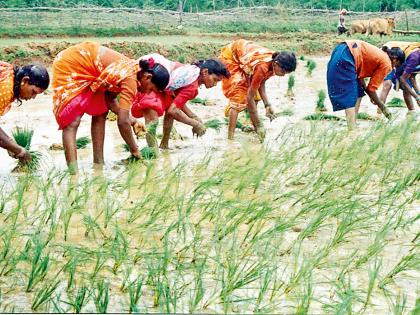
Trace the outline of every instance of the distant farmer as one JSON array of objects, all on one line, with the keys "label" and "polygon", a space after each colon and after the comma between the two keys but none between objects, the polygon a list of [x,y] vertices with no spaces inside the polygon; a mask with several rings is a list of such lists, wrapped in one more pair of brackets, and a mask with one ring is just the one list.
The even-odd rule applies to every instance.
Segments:
[{"label": "distant farmer", "polygon": [[[49,75],[46,69],[43,65],[32,64],[21,67],[12,65],[6,62],[0,61],[0,116],[5,115],[10,109],[13,102],[16,101],[22,104],[22,100],[29,100],[35,98],[38,94],[42,93],[48,88],[50,80]],[[18,159],[23,163],[28,163],[31,159],[29,152],[24,148],[20,146],[0,128],[0,147],[6,149],[11,157]]]},{"label": "distant farmer", "polygon": [[346,14],[347,16],[347,11],[346,9],[342,9],[340,12],[339,17],[339,22],[337,27],[338,35],[341,35],[348,32],[348,30],[345,24],[344,17]]},{"label": "distant farmer", "polygon": [[53,64],[53,80],[52,85],[54,89],[53,102],[55,116],[60,129],[63,130],[63,142],[67,164],[72,172],[77,170],[76,134],[82,117],[85,113],[92,116],[91,131],[93,150],[93,159],[95,164],[104,164],[103,150],[104,144],[106,115],[110,109],[117,115],[117,124],[122,137],[129,147],[131,153],[134,157],[141,158],[140,153],[132,133],[131,128],[135,121],[130,114],[130,109],[137,91],[147,93],[164,90],[169,81],[169,73],[163,66],[151,60],[133,60],[113,50],[94,42],[85,42],[70,47],[59,53],[56,57]]},{"label": "distant farmer", "polygon": [[260,140],[263,141],[265,137],[265,129],[258,116],[257,107],[257,101],[262,99],[266,110],[266,116],[271,120],[275,118],[275,114],[267,97],[265,86],[266,81],[271,77],[275,75],[282,76],[296,70],[296,58],[294,53],[288,52],[276,52],[246,40],[240,39],[222,48],[220,58],[230,72],[230,78],[224,78],[222,82],[222,87],[224,95],[229,99],[229,103],[225,111],[225,115],[229,117],[228,134],[228,139],[233,139],[238,115],[243,110],[248,109],[252,123]]},{"label": "distant farmer", "polygon": [[[194,134],[201,136],[206,132],[206,128],[200,118],[187,106],[187,102],[197,97],[199,88],[202,84],[207,88],[211,88],[224,78],[229,78],[229,73],[224,64],[220,61],[216,59],[201,60],[195,63],[185,65],[178,62],[173,62],[158,54],[150,54],[141,58],[152,58],[164,66],[170,74],[170,80],[168,85],[164,91],[156,93],[144,94],[146,93],[137,93],[135,100],[131,109],[132,115],[136,118],[144,117],[147,126],[158,121],[158,118],[164,114],[163,136],[161,141],[160,148],[164,149],[168,148],[170,134],[173,124],[174,119],[183,123],[191,126]],[[156,147],[156,142],[154,136],[148,133],[146,139],[150,147]]]},{"label": "distant farmer", "polygon": [[[376,91],[382,83],[386,75],[391,71],[392,67],[402,65],[401,58],[386,53],[380,49],[370,44],[360,40],[349,40],[337,45],[333,52],[327,67],[327,78],[328,92],[334,111],[345,110],[347,122],[349,129],[354,129],[356,126],[356,118],[360,105],[362,97],[367,93],[370,98],[372,103],[376,104],[387,118],[392,117],[384,103],[378,96]],[[370,78],[368,85],[366,87],[365,78]]]},{"label": "distant farmer", "polygon": [[395,68],[386,76],[380,96],[381,101],[385,103],[392,85],[394,85],[394,89],[398,92],[400,87],[403,91],[403,96],[408,110],[408,114],[415,112],[415,106],[412,98],[416,101],[418,106],[420,106],[420,92],[416,80],[416,74],[420,72],[420,42],[404,42],[392,41],[394,42],[389,42],[383,45],[382,49],[389,54],[395,54],[399,51],[403,51],[406,61],[399,67]]}]

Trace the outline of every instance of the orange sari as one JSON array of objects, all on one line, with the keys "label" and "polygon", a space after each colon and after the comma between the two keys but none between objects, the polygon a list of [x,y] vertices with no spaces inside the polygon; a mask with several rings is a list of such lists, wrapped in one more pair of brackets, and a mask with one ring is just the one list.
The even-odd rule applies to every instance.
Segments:
[{"label": "orange sari", "polygon": [[106,67],[101,63],[100,48],[100,44],[95,42],[83,42],[83,43],[72,46],[59,53],[56,57],[53,64],[53,78],[52,85],[54,93],[53,97],[54,113],[56,118],[63,109],[76,97],[89,88],[92,93],[109,91],[116,93],[121,93],[120,82],[128,77],[136,75],[139,70],[139,66],[138,61],[124,57],[110,64]]},{"label": "orange sari", "polygon": [[[225,110],[227,116],[231,107],[239,112],[247,108],[247,96],[249,87],[258,90],[262,82],[274,75],[271,69],[271,64],[273,51],[246,40],[241,39],[233,42],[223,48],[219,57],[226,66],[230,73],[230,78],[223,78],[222,85],[223,93],[229,100],[229,104]],[[258,92],[255,100],[260,100]]]},{"label": "orange sari", "polygon": [[14,101],[14,93],[13,89],[14,85],[14,74],[13,65],[2,61],[0,61],[0,116],[2,116],[10,110],[12,102]]}]

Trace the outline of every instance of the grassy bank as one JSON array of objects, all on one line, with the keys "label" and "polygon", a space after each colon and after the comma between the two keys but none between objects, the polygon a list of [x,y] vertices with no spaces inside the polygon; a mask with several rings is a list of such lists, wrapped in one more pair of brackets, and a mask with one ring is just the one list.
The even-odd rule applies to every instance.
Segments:
[{"label": "grassy bank", "polygon": [[[218,56],[222,46],[235,39],[242,38],[249,39],[276,50],[286,50],[293,51],[299,55],[329,55],[336,44],[348,38],[333,35],[307,32],[293,32],[280,34],[272,33],[257,34],[253,33],[237,33],[203,34],[197,40],[197,35],[174,36],[172,41],[170,36],[157,37],[149,36],[146,42],[140,38],[130,38],[125,42],[123,37],[114,42],[112,37],[88,39],[101,41],[104,45],[114,49],[134,59],[151,52],[158,52],[174,60],[178,60],[182,62],[191,62],[199,59]],[[37,61],[50,64],[58,52],[77,42],[82,42],[84,38],[73,38],[67,40],[62,38],[58,40],[54,39],[50,42],[39,42],[28,38],[26,43],[20,39],[19,44],[2,47],[0,45],[0,60],[18,63]],[[386,41],[391,40],[413,41],[418,39],[414,36],[395,36],[384,38],[373,36],[368,37],[360,35],[355,37],[369,42],[379,47]]]}]

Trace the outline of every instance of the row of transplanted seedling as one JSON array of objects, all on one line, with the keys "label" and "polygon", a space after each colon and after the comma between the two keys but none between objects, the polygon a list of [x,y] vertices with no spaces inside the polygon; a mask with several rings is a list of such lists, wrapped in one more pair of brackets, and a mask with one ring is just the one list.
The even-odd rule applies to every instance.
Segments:
[{"label": "row of transplanted seedling", "polygon": [[259,145],[223,153],[223,157],[210,153],[199,161],[187,161],[170,168],[161,168],[161,163],[135,164],[108,177],[70,177],[64,172],[50,170],[44,177],[25,174],[0,186],[0,312],[77,312],[225,312],[367,314],[416,314],[420,307],[418,298],[419,256],[419,159],[418,122],[410,120],[395,126],[376,124],[356,137],[323,125],[298,124],[283,130],[269,151]]}]

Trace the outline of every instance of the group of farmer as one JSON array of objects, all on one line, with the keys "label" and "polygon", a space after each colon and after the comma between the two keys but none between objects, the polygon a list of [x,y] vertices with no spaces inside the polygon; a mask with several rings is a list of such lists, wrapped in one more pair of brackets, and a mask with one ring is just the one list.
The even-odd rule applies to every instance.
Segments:
[{"label": "group of farmer", "polygon": [[[223,92],[228,101],[225,113],[228,118],[228,138],[233,140],[238,114],[247,108],[254,129],[260,140],[264,141],[265,129],[257,111],[257,104],[261,99],[266,109],[266,115],[270,120],[276,117],[266,93],[265,82],[272,76],[283,76],[296,70],[296,58],[293,52],[276,52],[241,38],[222,48],[219,58],[203,60],[190,64],[175,62],[155,53],[141,57],[135,60],[95,42],[84,42],[65,49],[56,56],[52,68],[53,110],[58,127],[61,131],[66,161],[69,168],[77,168],[76,134],[84,113],[92,116],[91,129],[94,163],[104,164],[103,150],[105,137],[105,125],[108,111],[116,113],[118,129],[133,157],[141,157],[133,132],[138,126],[138,118],[144,117],[147,132],[146,139],[149,146],[158,151],[155,131],[150,127],[157,124],[159,117],[163,116],[163,136],[159,147],[163,149],[167,148],[174,119],[190,126],[194,134],[201,136],[205,134],[206,128],[201,120],[186,103],[197,97],[200,85],[211,89],[221,80]],[[328,91],[334,111],[345,110],[349,127],[354,128],[361,98],[366,91],[372,101],[388,119],[390,114],[385,105],[385,100],[392,83],[385,83],[381,96],[375,93],[384,80],[401,85],[409,111],[415,110],[412,98],[419,104],[419,93],[414,74],[419,70],[420,58],[420,43],[390,43],[381,49],[360,40],[348,40],[338,45],[333,51],[327,72]],[[32,99],[49,88],[50,78],[45,66],[36,64],[21,67],[0,61],[0,116],[4,115],[11,107],[12,102]],[[18,146],[0,127],[0,146],[8,151],[10,156],[25,162],[30,161],[30,155],[25,148]],[[364,78],[371,78],[367,86]]]}]

